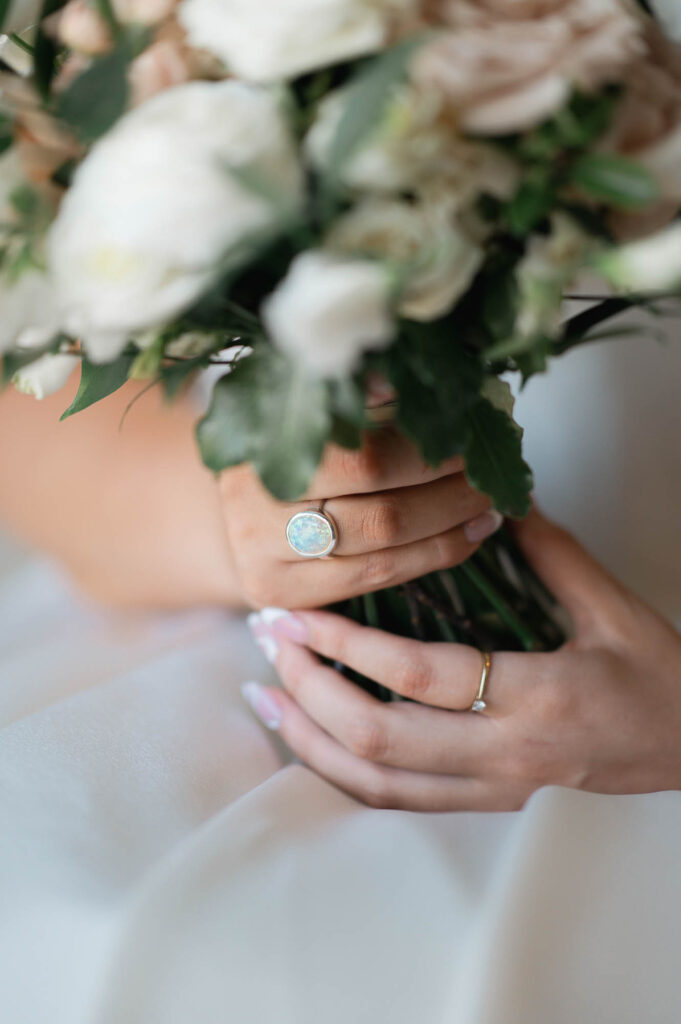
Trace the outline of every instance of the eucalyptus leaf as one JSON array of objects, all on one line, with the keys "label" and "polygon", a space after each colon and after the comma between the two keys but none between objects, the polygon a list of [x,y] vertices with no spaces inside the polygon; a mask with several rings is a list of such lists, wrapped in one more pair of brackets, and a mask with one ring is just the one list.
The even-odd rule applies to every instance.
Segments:
[{"label": "eucalyptus leaf", "polygon": [[57,106],[58,116],[71,125],[83,141],[92,142],[109,130],[126,109],[129,95],[128,68],[131,54],[127,45],[122,44],[105,56],[95,60],[66,90],[60,97]]},{"label": "eucalyptus leaf", "polygon": [[624,209],[638,209],[651,204],[659,199],[659,189],[652,175],[643,167],[634,161],[618,155],[593,153],[582,156],[572,167],[571,182],[592,197]]},{"label": "eucalyptus leaf", "polygon": [[74,414],[87,408],[120,389],[126,382],[135,356],[124,354],[113,362],[104,364],[96,364],[83,357],[81,364],[81,381],[76,395],[71,405],[61,416],[62,421]]},{"label": "eucalyptus leaf", "polygon": [[329,390],[325,382],[311,377],[269,346],[264,346],[237,364],[232,371],[217,382],[209,412],[198,425],[197,436],[204,463],[215,472],[246,462],[252,462],[264,484],[277,499],[292,502],[303,494],[320,462],[324,447],[332,431]]},{"label": "eucalyptus leaf", "polygon": [[411,61],[415,53],[424,43],[424,36],[411,38],[369,61],[350,85],[346,100],[345,110],[340,120],[328,157],[327,186],[336,187],[347,164],[367,137],[371,135],[380,123],[394,93],[395,87],[405,79]]},{"label": "eucalyptus leaf", "polygon": [[521,518],[529,513],[531,505],[530,496],[533,484],[532,472],[522,457],[522,445],[523,431],[509,416],[486,399],[481,399],[467,415],[468,434],[465,449],[466,470],[468,478],[473,487],[490,496],[495,508],[504,515]]}]

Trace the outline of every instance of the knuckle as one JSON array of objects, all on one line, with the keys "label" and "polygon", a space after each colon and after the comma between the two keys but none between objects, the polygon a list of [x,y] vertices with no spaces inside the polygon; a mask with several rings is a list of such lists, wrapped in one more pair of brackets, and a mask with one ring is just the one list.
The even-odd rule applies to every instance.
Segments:
[{"label": "knuckle", "polygon": [[280,590],[273,581],[271,574],[260,569],[250,567],[241,574],[241,586],[245,598],[250,605],[256,608],[263,608],[271,606],[277,606],[280,602]]},{"label": "knuckle", "polygon": [[362,783],[359,794],[363,802],[374,809],[389,809],[395,806],[396,799],[385,773],[378,768],[368,772]]},{"label": "knuckle", "polygon": [[365,491],[371,491],[377,489],[382,477],[382,471],[380,453],[370,435],[359,451],[350,451],[346,449],[339,449],[335,455],[333,469],[343,481],[349,482]]},{"label": "knuckle", "polygon": [[387,550],[381,550],[368,553],[363,561],[361,577],[367,591],[384,589],[392,584],[395,578],[395,563],[394,556]]},{"label": "knuckle", "polygon": [[253,481],[253,471],[249,465],[245,464],[227,470],[221,473],[218,478],[218,486],[219,492],[224,499],[230,500],[235,497],[242,498],[245,492],[250,489]]},{"label": "knuckle", "polygon": [[433,689],[435,680],[432,668],[424,658],[405,657],[395,668],[393,680],[394,689],[402,695],[418,701],[423,701]]},{"label": "knuckle", "polygon": [[451,530],[434,538],[433,542],[435,547],[435,559],[437,568],[443,569],[451,567],[460,563],[469,554],[469,550],[464,550],[460,538],[455,530]]},{"label": "knuckle", "polygon": [[576,688],[570,684],[570,680],[563,678],[554,680],[544,680],[541,688],[536,694],[534,703],[541,721],[550,725],[561,724],[574,720],[579,713],[578,706],[578,694]]},{"label": "knuckle", "polygon": [[529,786],[532,790],[554,781],[557,755],[556,747],[550,741],[533,736],[525,735],[516,738],[513,750],[502,760],[502,770],[505,780],[521,788]]},{"label": "knuckle", "polygon": [[361,530],[362,542],[369,547],[385,547],[393,545],[399,538],[401,529],[401,508],[399,502],[390,497],[384,497],[368,505],[362,517]]},{"label": "knuckle", "polygon": [[383,725],[369,716],[364,716],[354,721],[349,727],[347,742],[348,749],[358,757],[368,761],[376,761],[381,759],[385,754],[387,747],[387,731]]}]

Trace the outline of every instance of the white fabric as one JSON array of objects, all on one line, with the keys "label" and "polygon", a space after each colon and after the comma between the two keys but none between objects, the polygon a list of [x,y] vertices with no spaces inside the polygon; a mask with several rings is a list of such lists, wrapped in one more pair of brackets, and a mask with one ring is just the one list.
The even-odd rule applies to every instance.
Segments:
[{"label": "white fabric", "polygon": [[[217,611],[143,622],[107,615],[83,605],[51,570],[36,566],[6,584],[0,595],[0,1020],[5,1024],[477,1024],[677,1023],[681,1018],[677,931],[681,913],[681,794],[605,798],[553,787],[540,791],[519,814],[419,815],[366,809],[287,758],[277,739],[260,727],[241,703],[239,683],[268,674],[241,621]],[[520,404],[547,509],[581,526],[607,561],[670,612],[681,610],[679,544],[679,352],[626,342],[572,356],[546,380],[533,384]]]}]

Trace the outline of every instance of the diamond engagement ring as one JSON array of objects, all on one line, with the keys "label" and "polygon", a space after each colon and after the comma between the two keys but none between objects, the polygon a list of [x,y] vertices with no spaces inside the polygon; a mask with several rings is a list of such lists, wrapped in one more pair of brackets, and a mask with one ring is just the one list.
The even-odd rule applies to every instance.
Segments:
[{"label": "diamond engagement ring", "polygon": [[332,518],[320,508],[316,508],[297,513],[288,521],[286,529],[286,538],[291,549],[298,555],[304,558],[321,558],[330,556],[338,544],[338,529]]},{"label": "diamond engagement ring", "polygon": [[481,679],[479,685],[477,695],[469,710],[475,712],[482,712],[486,710],[488,705],[485,696],[486,689],[492,666],[492,654],[489,652],[480,651],[483,663]]}]

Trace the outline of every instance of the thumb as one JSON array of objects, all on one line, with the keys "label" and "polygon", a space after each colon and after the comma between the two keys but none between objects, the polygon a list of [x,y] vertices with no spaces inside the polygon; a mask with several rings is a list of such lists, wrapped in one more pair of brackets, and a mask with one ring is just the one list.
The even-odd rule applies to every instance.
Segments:
[{"label": "thumb", "polygon": [[625,590],[585,549],[574,536],[548,519],[535,508],[525,520],[512,524],[513,533],[529,563],[573,619],[578,634],[597,622],[604,624],[613,620],[625,597]]}]

